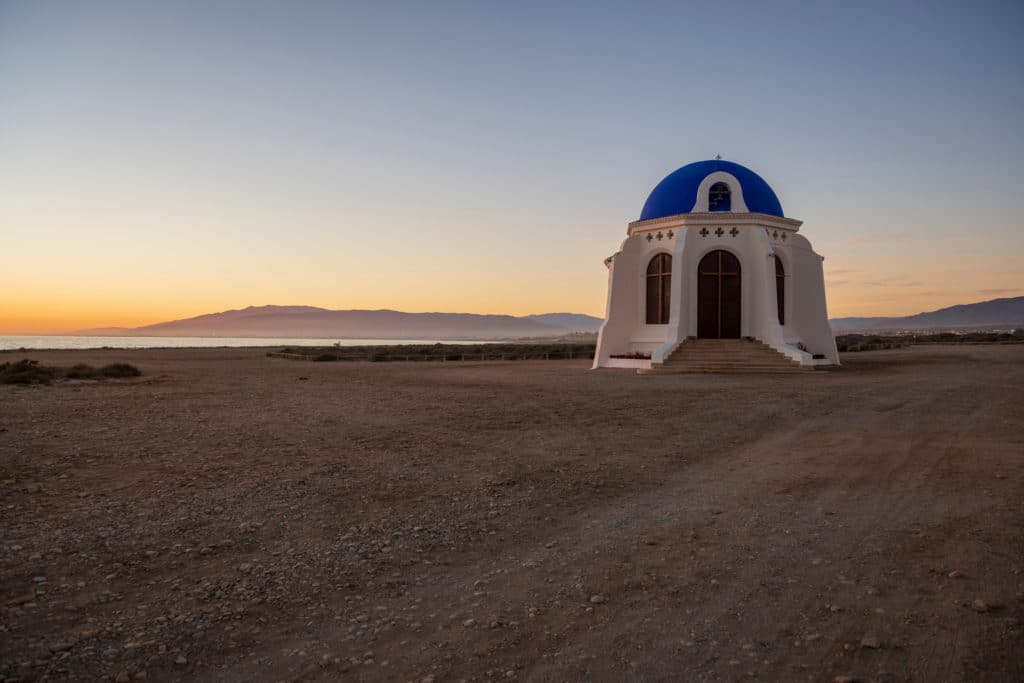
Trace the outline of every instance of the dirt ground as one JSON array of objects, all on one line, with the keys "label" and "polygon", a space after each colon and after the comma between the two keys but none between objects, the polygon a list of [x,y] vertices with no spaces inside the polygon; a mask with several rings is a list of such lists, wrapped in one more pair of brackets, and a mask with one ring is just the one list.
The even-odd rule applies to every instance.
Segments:
[{"label": "dirt ground", "polygon": [[831,681],[1024,681],[1024,346],[923,347],[846,355],[841,370],[780,376],[640,376],[618,371],[589,372],[582,362],[446,363],[312,363],[265,358],[259,349],[31,352],[45,364],[132,362],[145,373],[140,379],[0,389],[0,680],[317,681]]}]

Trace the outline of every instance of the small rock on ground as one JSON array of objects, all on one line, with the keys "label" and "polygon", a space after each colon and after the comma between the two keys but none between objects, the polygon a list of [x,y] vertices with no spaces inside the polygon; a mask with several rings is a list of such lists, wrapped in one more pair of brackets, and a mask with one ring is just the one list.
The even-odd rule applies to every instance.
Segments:
[{"label": "small rock on ground", "polygon": [[867,649],[877,649],[881,647],[881,643],[878,637],[871,635],[869,635],[864,637],[861,641],[861,647]]}]

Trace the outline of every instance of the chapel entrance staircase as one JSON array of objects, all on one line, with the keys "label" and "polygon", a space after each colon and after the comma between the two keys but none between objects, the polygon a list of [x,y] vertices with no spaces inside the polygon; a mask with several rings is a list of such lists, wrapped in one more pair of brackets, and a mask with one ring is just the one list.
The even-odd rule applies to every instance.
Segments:
[{"label": "chapel entrance staircase", "polygon": [[663,364],[653,366],[648,372],[655,374],[694,373],[799,373],[813,371],[813,367],[802,365],[764,343],[751,339],[701,339],[689,338],[679,345]]}]

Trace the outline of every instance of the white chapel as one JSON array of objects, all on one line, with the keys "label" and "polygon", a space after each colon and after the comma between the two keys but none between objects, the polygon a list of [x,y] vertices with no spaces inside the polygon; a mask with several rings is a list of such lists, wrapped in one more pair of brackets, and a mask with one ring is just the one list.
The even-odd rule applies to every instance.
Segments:
[{"label": "white chapel", "polygon": [[803,222],[785,217],[778,196],[758,174],[740,164],[717,159],[691,163],[666,176],[651,192],[637,221],[628,224],[627,237],[617,252],[604,261],[609,271],[606,317],[598,336],[594,367],[635,368],[640,371],[792,371],[839,363],[835,341],[828,322],[822,260],[799,230]]}]

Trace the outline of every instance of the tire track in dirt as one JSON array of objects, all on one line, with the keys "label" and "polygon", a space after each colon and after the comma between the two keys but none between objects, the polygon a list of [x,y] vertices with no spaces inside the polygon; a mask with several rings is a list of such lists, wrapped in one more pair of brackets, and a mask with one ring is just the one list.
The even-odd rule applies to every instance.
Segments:
[{"label": "tire track in dirt", "polygon": [[[772,567],[788,567],[787,572],[799,576],[807,573],[791,562],[792,543],[784,547],[753,533],[777,522],[780,514],[792,514],[792,509],[775,510],[771,522],[736,519],[750,500],[768,500],[779,487],[799,486],[807,481],[806,471],[828,467],[830,476],[819,477],[802,496],[803,514],[826,507],[836,509],[844,519],[844,493],[873,487],[886,493],[884,505],[870,506],[843,535],[843,547],[858,548],[883,529],[885,535],[922,524],[922,493],[968,436],[973,418],[984,408],[976,405],[922,434],[920,417],[951,406],[949,399],[963,388],[954,382],[941,392],[922,392],[924,382],[899,384],[900,395],[887,394],[855,412],[857,418],[837,426],[832,418],[806,419],[761,439],[735,453],[720,455],[713,462],[701,461],[640,497],[621,500],[568,525],[573,528],[553,541],[566,550],[568,565],[581,565],[594,555],[607,557],[624,553],[635,539],[656,533],[667,536],[681,529],[700,529],[717,510],[721,525],[746,533],[741,542],[753,550],[759,562],[746,565],[730,582],[738,586],[756,586]],[[932,656],[909,662],[891,647],[905,648],[901,640],[867,657],[896,676],[933,680],[960,676],[951,661],[944,667]],[[818,672],[837,667],[834,643],[844,637],[859,656],[859,638],[848,632],[810,641],[823,641],[808,658],[782,654],[759,673],[775,679],[793,675],[794,660]],[[758,588],[736,589],[721,606],[712,606],[695,593],[701,611],[687,619],[692,623],[723,623],[737,604],[755,602],[760,592]],[[773,623],[779,633],[805,630],[807,620],[796,616],[781,620],[771,614],[762,614],[761,623]],[[535,546],[505,560],[522,565],[543,565],[549,551]],[[559,667],[540,667],[526,670],[553,680],[566,673]],[[727,678],[729,670],[714,666],[692,680]],[[506,593],[522,592],[535,585],[532,581],[510,581],[503,587]],[[804,599],[797,614],[809,614],[821,608],[816,599]],[[637,629],[640,617],[631,618],[616,631],[620,637]],[[751,477],[736,473],[757,470],[766,460],[777,466]],[[546,579],[565,580],[570,572],[549,568]],[[819,547],[807,538],[820,555],[841,554],[839,548]],[[811,519],[794,519],[790,521],[806,526],[805,534],[814,527]],[[604,637],[594,650],[603,652],[614,638]],[[466,578],[454,581],[460,586],[482,571],[474,567]],[[913,598],[903,609],[918,608],[925,598]],[[673,666],[664,672],[664,680],[671,680],[677,670]],[[865,461],[862,455],[872,449],[879,454]],[[892,435],[883,440],[884,449],[878,449],[880,434]],[[893,638],[903,638],[901,629],[893,627]],[[734,640],[752,640],[739,631]],[[925,646],[931,655],[942,645]],[[674,648],[662,643],[665,656]],[[737,641],[733,651],[743,651]],[[794,446],[801,454],[793,459]],[[582,626],[576,632],[584,638]]]}]

